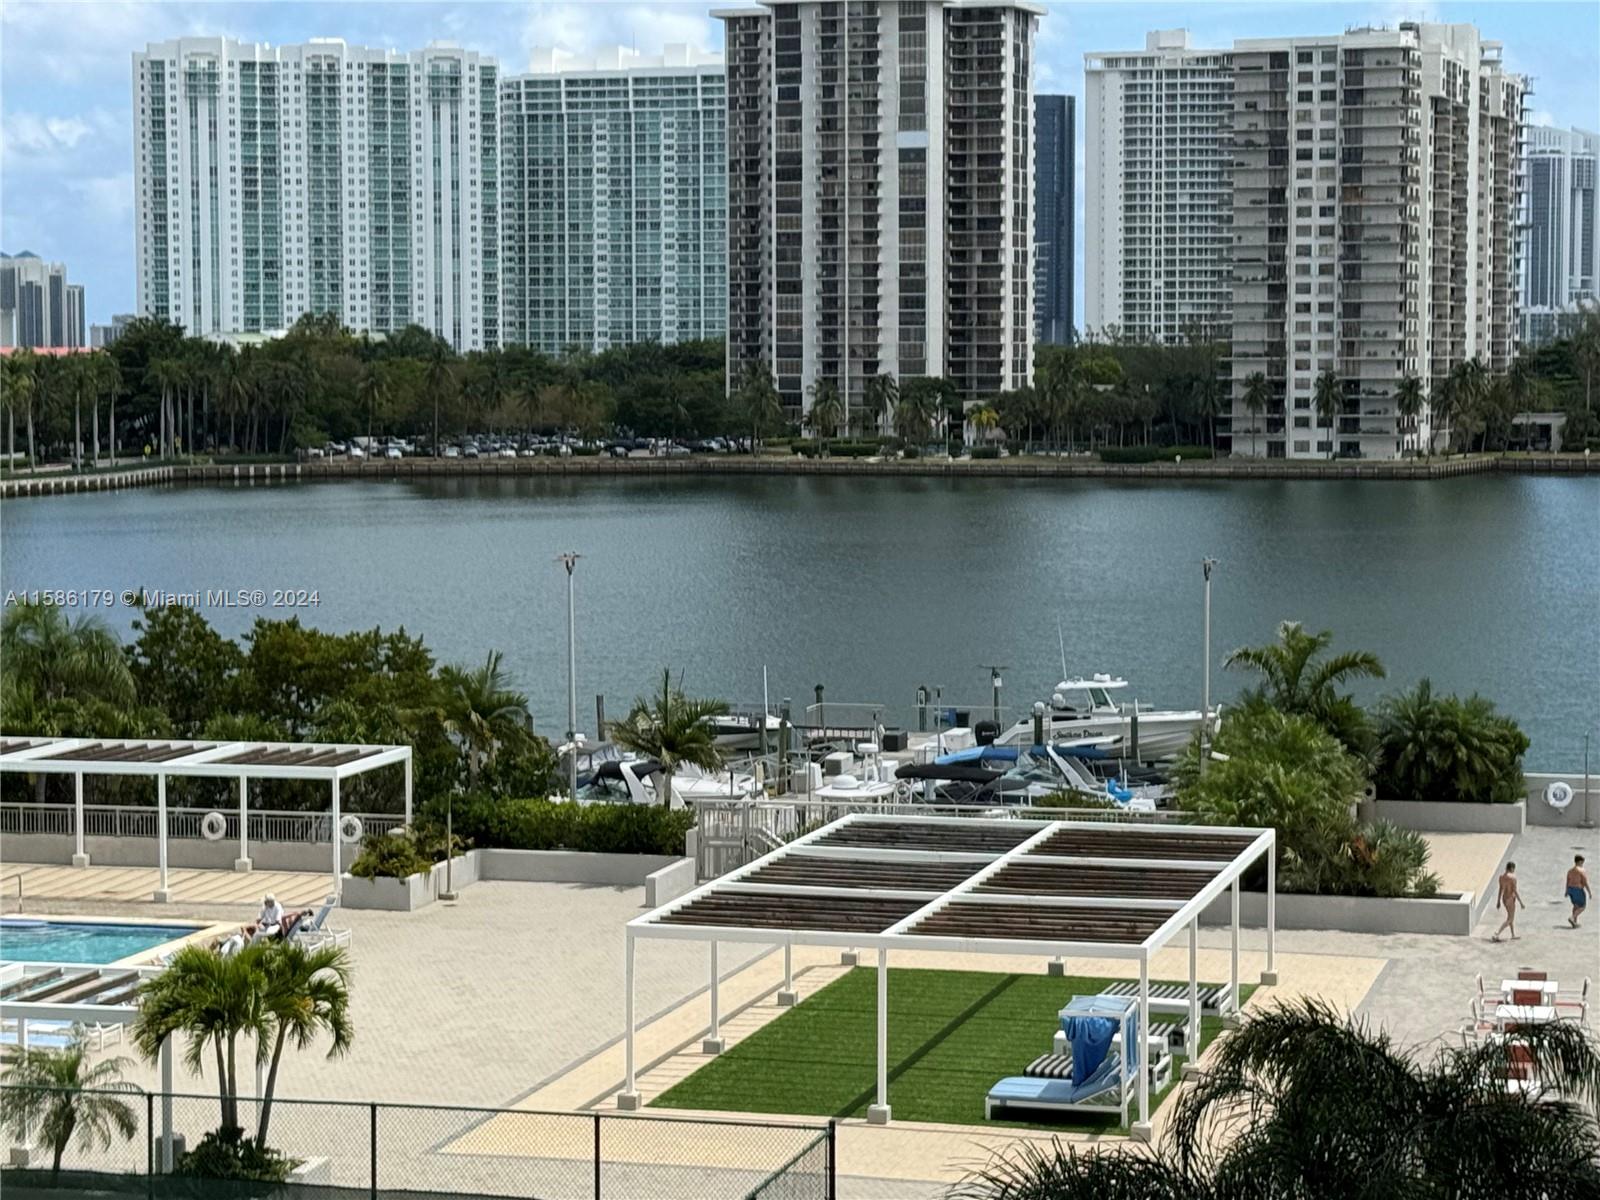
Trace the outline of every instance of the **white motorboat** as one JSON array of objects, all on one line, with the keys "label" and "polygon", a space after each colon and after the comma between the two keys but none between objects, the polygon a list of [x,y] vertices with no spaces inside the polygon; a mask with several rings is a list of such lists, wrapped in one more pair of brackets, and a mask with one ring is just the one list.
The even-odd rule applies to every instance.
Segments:
[{"label": "white motorboat", "polygon": [[[599,764],[588,781],[579,785],[578,801],[585,804],[658,804],[662,766],[657,760],[627,757],[607,759]],[[754,776],[735,771],[707,772],[684,764],[678,768],[673,777],[672,804],[675,809],[685,807],[697,800],[740,800],[756,795],[758,790]]]},{"label": "white motorboat", "polygon": [[781,719],[773,714],[753,713],[730,713],[713,719],[715,744],[725,750],[757,751],[762,749],[762,726],[765,725],[768,751],[775,749],[778,744],[778,732],[781,725]]},{"label": "white motorboat", "polygon": [[[1140,708],[1136,702],[1119,701],[1115,696],[1129,687],[1128,680],[1099,673],[1087,678],[1065,679],[1057,685],[1046,704],[1043,718],[1045,741],[1050,743],[1116,739],[1107,755],[1142,762],[1155,762],[1176,758],[1190,742],[1205,716],[1198,710],[1165,710]],[[1032,744],[1035,736],[1032,716],[1015,723],[996,738],[996,745]],[[1210,717],[1215,724],[1219,717],[1215,708]]]}]

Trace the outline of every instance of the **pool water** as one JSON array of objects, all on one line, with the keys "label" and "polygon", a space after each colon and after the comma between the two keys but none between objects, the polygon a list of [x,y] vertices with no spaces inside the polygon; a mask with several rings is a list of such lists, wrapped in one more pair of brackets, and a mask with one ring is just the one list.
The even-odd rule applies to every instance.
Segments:
[{"label": "pool water", "polygon": [[81,922],[41,922],[0,919],[0,961],[49,962],[107,964],[190,935],[205,927],[200,925],[127,925]]}]

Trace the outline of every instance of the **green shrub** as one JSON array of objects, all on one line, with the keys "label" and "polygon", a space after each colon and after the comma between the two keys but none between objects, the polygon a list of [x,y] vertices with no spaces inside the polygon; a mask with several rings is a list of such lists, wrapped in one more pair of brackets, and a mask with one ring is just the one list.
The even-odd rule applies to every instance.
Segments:
[{"label": "green shrub", "polygon": [[908,444],[903,447],[901,451],[902,457],[909,459],[916,459],[922,457],[922,451],[919,446]]},{"label": "green shrub", "polygon": [[1175,771],[1179,807],[1195,814],[1205,824],[1276,828],[1278,835],[1278,886],[1282,891],[1326,895],[1428,895],[1437,890],[1437,880],[1426,871],[1428,852],[1424,839],[1388,825],[1358,826],[1352,810],[1368,779],[1364,763],[1310,717],[1286,714],[1259,702],[1232,714],[1217,734],[1213,748],[1227,759],[1207,762],[1202,774],[1196,746],[1191,745]]},{"label": "green shrub", "polygon": [[1165,461],[1174,461],[1180,457],[1185,460],[1208,460],[1214,458],[1210,447],[1192,446],[1137,446],[1133,447],[1106,447],[1099,451],[1099,457],[1104,463],[1119,464],[1138,464]]},{"label": "green shrub", "polygon": [[390,878],[403,879],[431,868],[435,859],[424,852],[417,836],[410,830],[387,833],[369,833],[363,837],[360,853],[349,868],[350,874],[360,878]]},{"label": "green shrub", "polygon": [[992,445],[981,445],[973,448],[971,452],[971,458],[975,460],[991,460],[1000,458],[1000,447]]},{"label": "green shrub", "polygon": [[[694,812],[642,805],[579,805],[572,802],[541,799],[498,800],[482,795],[456,796],[452,815],[454,832],[463,842],[477,847],[682,856],[686,832],[694,824]],[[430,826],[444,827],[444,804],[440,799],[424,806],[422,818]]]},{"label": "green shrub", "polygon": [[869,457],[884,453],[883,448],[878,440],[861,441],[857,440],[830,439],[824,444],[817,439],[795,439],[791,445],[794,453],[807,458],[815,458],[822,455],[825,447],[827,457],[840,458],[854,458]]},{"label": "green shrub", "polygon": [[601,452],[600,447],[594,446],[576,446],[572,448],[572,456],[581,457],[597,457]]},{"label": "green shrub", "polygon": [[1379,709],[1379,766],[1377,777],[1380,794],[1391,799],[1457,802],[1514,803],[1527,795],[1521,763],[1530,741],[1514,720],[1498,713],[1491,702],[1475,694],[1463,699],[1453,695],[1435,695],[1430,681],[1424,678],[1412,689],[1384,700]]},{"label": "green shrub", "polygon": [[178,1157],[173,1165],[174,1174],[187,1178],[246,1180],[281,1183],[301,1161],[289,1158],[270,1148],[259,1146],[253,1139],[243,1136],[241,1130],[235,1128],[207,1132],[196,1146]]}]

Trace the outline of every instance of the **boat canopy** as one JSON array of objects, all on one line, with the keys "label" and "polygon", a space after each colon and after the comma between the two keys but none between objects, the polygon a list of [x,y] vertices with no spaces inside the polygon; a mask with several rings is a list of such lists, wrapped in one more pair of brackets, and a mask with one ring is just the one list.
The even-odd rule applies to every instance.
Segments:
[{"label": "boat canopy", "polygon": [[976,765],[937,762],[930,764],[903,764],[896,773],[896,780],[912,781],[961,782],[979,784],[988,784],[1001,777],[1005,772]]},{"label": "boat canopy", "polygon": [[1055,687],[1055,691],[1102,689],[1121,689],[1130,686],[1125,678],[1115,677],[1105,673],[1096,673],[1090,679],[1080,678],[1060,681]]}]

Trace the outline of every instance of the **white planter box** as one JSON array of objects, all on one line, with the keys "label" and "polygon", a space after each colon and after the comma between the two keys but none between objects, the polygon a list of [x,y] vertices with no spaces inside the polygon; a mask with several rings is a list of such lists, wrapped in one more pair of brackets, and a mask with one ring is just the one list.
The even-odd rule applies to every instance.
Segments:
[{"label": "white planter box", "polygon": [[1520,836],[1527,822],[1527,805],[1522,801],[1512,804],[1487,804],[1392,800],[1378,799],[1374,804],[1376,817],[1410,830],[1461,833],[1505,833]]},{"label": "white planter box", "polygon": [[[1473,893],[1445,893],[1430,899],[1321,896],[1280,893],[1276,899],[1276,926],[1280,929],[1321,930],[1366,933],[1418,933],[1466,936],[1472,932],[1476,907]],[[1240,921],[1245,926],[1264,927],[1266,923],[1266,894],[1246,891],[1240,896]],[[1225,892],[1204,911],[1201,920],[1206,925],[1228,925],[1230,920],[1230,898]]]}]

